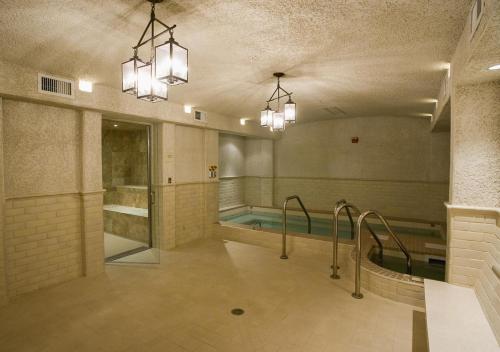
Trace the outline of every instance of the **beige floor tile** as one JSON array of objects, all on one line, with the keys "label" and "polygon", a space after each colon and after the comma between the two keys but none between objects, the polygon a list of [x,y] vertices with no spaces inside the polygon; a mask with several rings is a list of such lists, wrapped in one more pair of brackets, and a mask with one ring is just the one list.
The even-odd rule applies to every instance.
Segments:
[{"label": "beige floor tile", "polygon": [[[83,278],[19,297],[0,310],[0,344],[2,351],[105,351],[109,352],[120,351],[228,351],[255,352],[304,351],[317,352],[340,351],[412,351],[412,347],[425,345],[421,316],[414,317],[415,307],[393,302],[366,292],[363,300],[352,299],[350,295],[354,283],[347,278],[333,281],[329,277],[329,258],[315,255],[293,255],[286,261],[279,259],[279,253],[269,249],[233,242],[227,242],[209,239],[195,242],[162,254],[161,265],[107,265],[105,274],[91,279]],[[231,309],[236,307],[246,309],[243,316],[230,315]]]}]

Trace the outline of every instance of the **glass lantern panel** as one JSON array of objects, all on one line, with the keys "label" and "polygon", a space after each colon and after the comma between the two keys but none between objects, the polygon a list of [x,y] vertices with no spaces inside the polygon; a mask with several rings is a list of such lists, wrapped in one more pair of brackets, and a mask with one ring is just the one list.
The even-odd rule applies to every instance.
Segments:
[{"label": "glass lantern panel", "polygon": [[170,43],[168,42],[163,44],[156,47],[155,50],[155,66],[156,68],[155,73],[155,77],[160,80],[165,80],[170,74],[171,61],[170,58]]},{"label": "glass lantern panel", "polygon": [[273,114],[273,130],[278,131],[284,130],[284,113],[277,113],[277,112]]},{"label": "glass lantern panel", "polygon": [[153,88],[153,94],[155,98],[155,101],[162,100],[166,100],[168,95],[168,87],[166,83],[161,82],[155,78],[154,77],[152,82]]},{"label": "glass lantern panel", "polygon": [[286,122],[291,123],[295,123],[296,119],[296,104],[294,103],[286,103],[284,106],[285,120]]},{"label": "glass lantern panel", "polygon": [[137,68],[137,98],[149,98],[152,94],[152,64],[147,64]]},{"label": "glass lantern panel", "polygon": [[274,111],[270,109],[267,112],[267,126],[272,126],[273,124],[273,115]]},{"label": "glass lantern panel", "polygon": [[176,44],[172,44],[173,48],[172,53],[172,72],[173,76],[180,79],[184,81],[188,81],[188,50]]},{"label": "glass lantern panel", "polygon": [[135,94],[136,90],[136,73],[135,71],[136,67],[135,63],[135,59],[132,59],[128,61],[123,63],[122,64],[122,91],[128,93]]},{"label": "glass lantern panel", "polygon": [[268,110],[265,110],[261,111],[261,126],[263,127],[267,127],[269,126],[268,121]]}]

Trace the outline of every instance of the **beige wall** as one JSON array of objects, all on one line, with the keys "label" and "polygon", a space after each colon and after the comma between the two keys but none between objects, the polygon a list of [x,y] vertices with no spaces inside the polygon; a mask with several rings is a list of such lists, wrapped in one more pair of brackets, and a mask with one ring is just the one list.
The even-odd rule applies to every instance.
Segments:
[{"label": "beige wall", "polygon": [[[160,212],[169,220],[164,220],[161,236],[161,241],[166,249],[211,235],[211,225],[217,221],[218,197],[218,178],[209,178],[209,167],[213,165],[218,166],[218,131],[168,124],[162,124],[161,130],[163,135],[160,139],[160,148],[164,148],[167,152],[162,152],[163,161],[168,165],[163,171],[163,179],[160,186],[163,211]],[[172,183],[168,184],[168,177],[172,177]],[[167,221],[174,222],[173,226]]]},{"label": "beige wall", "polygon": [[[0,171],[5,170],[6,179],[1,188],[3,201],[0,213],[5,206],[5,213],[0,224],[3,228],[1,245],[5,247],[6,267],[0,266],[0,299],[7,295],[11,297],[43,287],[62,282],[84,275],[95,275],[101,273],[104,267],[103,238],[101,135],[101,113],[82,111],[13,100],[7,100],[2,103],[1,136],[4,162],[0,163]],[[154,189],[157,194],[158,213],[154,223],[158,236],[154,240],[164,249],[212,235],[212,224],[218,220],[218,178],[209,178],[208,170],[211,165],[218,165],[218,132],[213,130],[182,126],[169,123],[158,123],[154,139],[157,144],[154,178]],[[6,277],[6,287],[1,284]]]},{"label": "beige wall", "polygon": [[[319,210],[331,210],[336,201],[342,198],[349,200],[363,209],[375,209],[388,216],[435,221],[446,221],[446,211],[443,203],[448,200],[449,148],[449,133],[430,133],[428,120],[420,118],[392,117],[364,117],[323,121],[293,126],[287,129],[280,140],[275,142],[275,190],[274,205],[279,207],[286,196],[297,194],[305,201],[308,208]],[[351,137],[359,137],[358,144],[351,143]]]},{"label": "beige wall", "polygon": [[[436,182],[447,182],[449,166],[449,133],[430,133],[428,120],[420,118],[390,117],[364,117],[323,121],[293,126],[287,129],[279,140],[275,142],[275,165],[276,177],[300,177],[411,181]],[[351,143],[351,137],[359,137],[359,143],[355,144]]]},{"label": "beige wall", "polygon": [[4,152],[6,197],[42,194],[55,194],[73,192],[78,192],[80,184],[80,150],[81,146],[80,115],[77,111],[43,105],[9,100],[5,100],[3,105],[4,115]]},{"label": "beige wall", "polygon": [[273,140],[251,138],[227,134],[220,134],[219,145],[220,171],[219,209],[224,209],[245,204],[259,206],[271,206],[273,197],[273,184],[272,180],[274,171],[273,160],[273,152],[274,144]]},{"label": "beige wall", "polygon": [[3,168],[5,172],[3,186],[5,190],[2,202],[4,208],[3,244],[5,251],[7,294],[11,297],[83,275],[95,275],[103,271],[102,196],[101,156],[100,140],[101,136],[101,115],[94,112],[87,112],[11,100],[3,100],[2,126]]},{"label": "beige wall", "polygon": [[500,105],[500,82],[489,79],[486,68],[493,56],[492,48],[499,47],[492,34],[497,33],[500,13],[498,1],[487,0],[484,16],[476,33],[472,39],[468,31],[470,23],[466,23],[464,32],[452,60],[451,71],[451,159],[450,186],[450,203],[448,207],[448,226],[447,281],[451,283],[474,288],[484,311],[500,344],[500,279],[494,274],[493,266],[500,270]]},{"label": "beige wall", "polygon": [[220,169],[219,175],[221,178],[230,177],[238,177],[245,176],[246,148],[245,137],[228,134],[220,134],[219,139],[219,147]]},{"label": "beige wall", "polygon": [[4,224],[5,220],[4,218],[5,206],[4,201],[5,197],[4,186],[4,173],[3,150],[3,101],[0,97],[0,306],[7,304],[8,298],[6,280],[6,262],[4,246],[5,237]]}]

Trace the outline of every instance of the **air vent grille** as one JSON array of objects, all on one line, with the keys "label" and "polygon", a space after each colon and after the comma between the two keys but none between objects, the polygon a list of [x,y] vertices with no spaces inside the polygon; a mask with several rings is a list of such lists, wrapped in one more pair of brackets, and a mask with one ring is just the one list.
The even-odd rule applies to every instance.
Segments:
[{"label": "air vent grille", "polygon": [[59,96],[61,97],[74,98],[74,81],[67,79],[59,77],[39,73],[38,78],[38,89],[39,93]]}]

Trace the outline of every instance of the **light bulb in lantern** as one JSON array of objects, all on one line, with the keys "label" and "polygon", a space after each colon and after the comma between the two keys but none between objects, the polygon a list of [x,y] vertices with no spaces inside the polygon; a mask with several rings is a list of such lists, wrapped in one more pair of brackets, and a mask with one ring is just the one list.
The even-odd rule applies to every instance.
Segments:
[{"label": "light bulb in lantern", "polygon": [[274,131],[283,131],[285,127],[285,117],[284,113],[276,112],[274,112],[273,115],[273,122],[272,126]]},{"label": "light bulb in lantern", "polygon": [[296,121],[296,105],[290,98],[286,104],[285,103],[284,108],[285,122],[290,123],[295,123]]},{"label": "light bulb in lantern", "polygon": [[272,126],[273,116],[273,109],[272,111],[268,105],[267,108],[262,111],[261,112],[261,126],[264,127]]},{"label": "light bulb in lantern", "polygon": [[157,79],[170,85],[175,85],[189,82],[188,81],[188,49],[181,46],[171,37],[168,41],[163,44],[156,47],[155,50],[155,61],[156,69],[155,76]]},{"label": "light bulb in lantern", "polygon": [[129,94],[137,94],[137,70],[138,66],[144,65],[144,62],[135,57],[127,61],[122,64],[122,91]]}]

